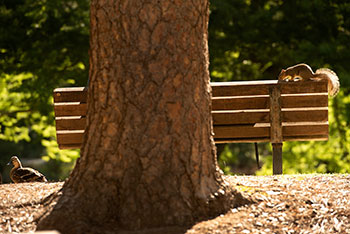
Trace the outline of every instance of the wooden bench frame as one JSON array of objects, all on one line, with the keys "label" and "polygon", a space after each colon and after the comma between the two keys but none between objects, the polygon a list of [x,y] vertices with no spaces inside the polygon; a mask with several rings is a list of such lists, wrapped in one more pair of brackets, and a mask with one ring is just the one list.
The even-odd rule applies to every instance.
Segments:
[{"label": "wooden bench frame", "polygon": [[[260,142],[271,142],[273,149],[273,174],[282,174],[282,146],[284,141],[328,140],[328,95],[327,82],[306,81],[302,82],[279,82],[275,79],[265,81],[225,82],[217,82],[211,83],[212,91],[212,112],[215,143]],[[69,149],[80,148],[85,130],[87,106],[87,87],[74,87],[72,88],[59,88],[54,90],[54,105],[58,144],[60,149]]]}]

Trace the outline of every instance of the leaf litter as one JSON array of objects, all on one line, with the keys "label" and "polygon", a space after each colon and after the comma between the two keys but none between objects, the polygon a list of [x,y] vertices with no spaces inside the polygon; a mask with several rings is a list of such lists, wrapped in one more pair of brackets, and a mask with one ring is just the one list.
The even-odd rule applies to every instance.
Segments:
[{"label": "leaf litter", "polygon": [[[248,191],[255,201],[253,204],[233,209],[222,217],[215,218],[216,222],[210,220],[196,224],[187,234],[202,233],[215,233],[207,231],[209,226],[211,230],[220,230],[220,233],[274,233],[278,234],[311,233],[335,233],[350,234],[350,175],[338,174],[327,175],[313,174],[309,175],[292,175],[270,176],[231,176],[226,178],[232,186],[236,186],[243,194]],[[218,226],[213,225],[216,223],[231,227],[223,230]]]},{"label": "leaf litter", "polygon": [[[151,232],[143,231],[136,233],[184,233],[190,234],[215,233],[221,234],[242,233],[248,234],[253,233],[263,234],[268,233],[284,234],[335,233],[350,234],[350,174],[337,174],[327,175],[314,174],[310,175],[255,176],[226,176],[225,180],[229,185],[234,187],[246,197],[251,197],[254,203],[234,208],[228,212],[210,220],[200,222],[189,228],[183,229],[170,228],[168,232],[166,227]],[[63,185],[62,181],[57,183],[39,183],[5,184],[0,185],[0,233],[34,233],[37,223],[37,219],[49,208],[45,205],[45,199],[51,194],[60,190]]]},{"label": "leaf litter", "polygon": [[36,220],[46,208],[43,205],[46,198],[51,194],[59,190],[63,184],[62,182],[52,183],[40,183],[37,182],[33,183],[9,184],[0,184],[0,233],[33,233],[36,228]]}]

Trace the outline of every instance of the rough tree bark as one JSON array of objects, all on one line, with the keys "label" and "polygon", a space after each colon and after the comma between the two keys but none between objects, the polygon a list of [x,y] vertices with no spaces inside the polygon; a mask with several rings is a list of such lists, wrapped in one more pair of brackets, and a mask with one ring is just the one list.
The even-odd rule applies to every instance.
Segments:
[{"label": "rough tree bark", "polygon": [[182,0],[164,1],[142,0],[91,0],[91,25],[90,80],[88,100],[88,116],[86,133],[80,157],[69,179],[65,184],[61,195],[51,213],[42,219],[39,225],[40,229],[57,229],[64,233],[84,233],[94,227],[110,229],[117,224],[120,228],[137,229],[173,225],[185,225],[197,220],[222,211],[230,206],[224,198],[231,197],[216,162],[216,157],[210,113],[211,106],[208,64],[207,30],[209,13],[208,0]]}]

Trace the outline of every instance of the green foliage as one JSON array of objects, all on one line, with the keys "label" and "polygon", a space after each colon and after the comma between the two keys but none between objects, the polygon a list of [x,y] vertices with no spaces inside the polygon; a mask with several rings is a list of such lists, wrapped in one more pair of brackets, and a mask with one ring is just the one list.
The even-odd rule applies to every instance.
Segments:
[{"label": "green foliage", "polygon": [[281,69],[297,63],[306,62],[315,68],[325,66],[333,68],[341,77],[345,87],[349,88],[349,74],[346,68],[349,60],[349,49],[348,45],[350,40],[349,31],[350,22],[349,18],[350,10],[350,4],[346,1],[291,1],[271,0],[257,1],[235,0],[211,0],[211,12],[209,28],[209,45],[211,60],[211,75],[214,80],[243,80],[266,79],[275,79]]},{"label": "green foliage", "polygon": [[[0,63],[0,149],[2,156],[0,162],[0,172],[4,169],[3,165],[7,162],[11,155],[17,154],[20,158],[45,156],[44,159],[51,159],[63,163],[71,162],[80,155],[78,151],[59,151],[55,142],[54,117],[52,105],[52,92],[54,88],[68,86],[82,86],[86,85],[88,74],[89,19],[89,1],[82,0],[72,1],[55,1],[41,0],[37,1],[19,0],[2,0],[0,6]],[[50,179],[58,179],[59,175],[52,175]]]},{"label": "green foliage", "polygon": [[253,174],[257,168],[254,144],[250,143],[241,143],[237,144],[225,144],[223,148],[222,152],[218,152],[220,155],[218,162],[220,167],[224,172],[226,174],[242,174],[246,175]]},{"label": "green foliage", "polygon": [[[26,80],[31,78],[31,74],[23,74],[11,76],[5,74],[1,77],[0,94],[0,140],[7,140],[17,142],[21,140],[29,141],[29,129],[25,125],[31,111],[29,107],[26,102],[30,97],[32,93],[24,92],[20,92],[20,88]],[[39,116],[34,116],[32,117],[36,118]]]},{"label": "green foliage", "polygon": [[[283,149],[283,164],[285,173],[337,172],[341,173],[349,171],[350,163],[349,153],[350,141],[349,136],[350,108],[349,104],[350,82],[350,72],[347,67],[350,60],[350,27],[350,3],[344,0],[338,1],[315,0],[307,1],[299,1],[266,0],[260,1],[238,0],[212,0],[209,28],[210,68],[212,80],[217,81],[267,79],[276,79],[281,69],[302,62],[308,63],[315,69],[321,67],[328,67],[336,71],[340,79],[342,92],[334,99],[330,101],[329,121],[330,127],[330,133],[329,140],[324,142],[285,142]],[[257,174],[272,174],[272,155],[270,146],[266,144],[259,144],[264,166]],[[219,163],[223,166],[225,160],[225,171],[236,171],[237,164],[236,153],[224,151],[220,158]],[[234,144],[228,148],[234,149],[242,147],[238,144]],[[248,149],[248,156],[253,154],[252,149]]]}]

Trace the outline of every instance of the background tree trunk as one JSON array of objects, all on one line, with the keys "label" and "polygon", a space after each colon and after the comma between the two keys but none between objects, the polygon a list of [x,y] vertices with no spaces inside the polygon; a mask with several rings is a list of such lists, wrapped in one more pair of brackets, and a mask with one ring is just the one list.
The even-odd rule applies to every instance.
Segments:
[{"label": "background tree trunk", "polygon": [[40,229],[55,228],[64,232],[81,233],[87,227],[108,228],[108,224],[129,229],[175,225],[184,225],[222,210],[225,205],[215,210],[211,202],[225,194],[222,175],[217,166],[210,113],[211,106],[208,64],[207,32],[209,12],[208,1],[186,0],[162,1],[141,0],[119,1],[108,0],[104,1],[92,0],[91,5],[91,33],[90,76],[87,130],[80,158],[69,179],[64,186],[63,193],[53,211],[40,222]]}]

